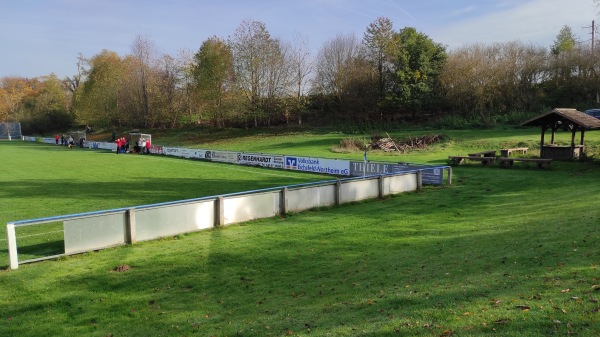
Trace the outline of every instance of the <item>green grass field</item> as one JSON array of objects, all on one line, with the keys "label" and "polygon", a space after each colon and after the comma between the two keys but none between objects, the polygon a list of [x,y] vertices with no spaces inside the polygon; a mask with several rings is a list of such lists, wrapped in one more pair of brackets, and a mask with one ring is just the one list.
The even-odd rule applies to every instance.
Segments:
[{"label": "green grass field", "polygon": [[[598,336],[600,332],[600,193],[600,164],[597,160],[578,163],[555,162],[548,171],[517,163],[511,170],[474,164],[456,167],[453,187],[430,187],[420,192],[249,223],[26,265],[14,271],[0,271],[0,336],[439,336]],[[135,205],[315,180],[317,176],[149,156],[120,156],[92,151],[70,151],[42,145],[0,143],[3,170],[0,204],[2,225],[9,220]],[[372,160],[444,163],[447,156],[508,146],[527,145],[535,155],[536,130],[489,130],[481,131],[445,131],[447,142],[405,155],[369,153]],[[361,159],[362,153],[333,154],[329,149],[347,135],[299,133],[276,136],[254,135],[199,143],[194,147]],[[600,136],[591,131],[585,138],[591,154],[599,153]],[[230,169],[257,170],[236,180]],[[88,169],[94,170],[96,178],[84,173]],[[126,176],[116,171],[125,167]],[[192,147],[188,136],[184,146]],[[415,135],[430,131],[410,131]]]}]

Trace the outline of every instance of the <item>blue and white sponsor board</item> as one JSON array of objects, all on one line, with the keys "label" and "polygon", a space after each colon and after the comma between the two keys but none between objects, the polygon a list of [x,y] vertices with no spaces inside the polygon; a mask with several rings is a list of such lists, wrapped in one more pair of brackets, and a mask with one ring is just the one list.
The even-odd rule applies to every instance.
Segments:
[{"label": "blue and white sponsor board", "polygon": [[418,165],[403,163],[390,163],[364,162],[352,161],[350,167],[350,176],[356,176],[369,175],[398,173],[404,171],[421,170],[422,174],[422,181],[424,184],[437,185],[443,185],[443,167],[434,167],[423,165]]},{"label": "blue and white sponsor board", "polygon": [[297,157],[285,156],[285,169],[326,174],[346,176],[350,175],[350,162],[346,160],[328,159],[308,157]]},{"label": "blue and white sponsor board", "polygon": [[247,153],[238,153],[238,164],[245,165],[249,165],[265,167],[283,169],[284,167],[284,156],[270,155],[259,154]]},{"label": "blue and white sponsor board", "polygon": [[100,142],[86,141],[86,146],[91,149],[100,149],[107,150],[116,151],[117,146],[116,143],[108,142]]}]

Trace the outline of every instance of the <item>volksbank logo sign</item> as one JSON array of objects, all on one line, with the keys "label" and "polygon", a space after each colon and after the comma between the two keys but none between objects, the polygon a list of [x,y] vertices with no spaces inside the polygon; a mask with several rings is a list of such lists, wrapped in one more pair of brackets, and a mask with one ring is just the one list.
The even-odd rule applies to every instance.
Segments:
[{"label": "volksbank logo sign", "polygon": [[328,159],[305,157],[285,157],[285,169],[326,174],[341,175],[349,175],[349,161],[344,160]]},{"label": "volksbank logo sign", "polygon": [[286,161],[285,168],[288,169],[296,170],[297,168],[297,162],[298,164],[297,158],[293,157],[286,157]]}]

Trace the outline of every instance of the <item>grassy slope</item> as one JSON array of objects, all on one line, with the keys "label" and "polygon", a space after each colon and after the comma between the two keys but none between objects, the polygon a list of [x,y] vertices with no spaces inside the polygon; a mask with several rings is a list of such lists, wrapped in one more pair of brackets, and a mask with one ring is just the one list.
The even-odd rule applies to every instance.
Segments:
[{"label": "grassy slope", "polygon": [[[0,306],[8,309],[0,311],[0,335],[179,336],[355,335],[368,336],[406,335],[515,336],[566,335],[597,336],[600,329],[598,256],[600,217],[599,162],[554,163],[550,170],[541,171],[521,165],[509,170],[472,164],[455,168],[455,187],[435,188],[382,200],[305,213],[173,238],[24,266],[13,272],[0,272]],[[447,156],[471,151],[534,143],[539,136],[532,130],[446,131],[451,140],[432,149],[398,157],[372,153],[369,158],[421,162],[444,162]],[[203,142],[196,147],[235,149],[261,152],[288,153],[332,157],[361,157],[361,154],[332,154],[328,149],[346,136],[339,134],[302,134],[267,138],[257,135],[242,137],[239,143],[228,141]],[[600,135],[586,134],[588,147],[600,145]],[[133,268],[120,274],[112,270],[123,263]]]}]

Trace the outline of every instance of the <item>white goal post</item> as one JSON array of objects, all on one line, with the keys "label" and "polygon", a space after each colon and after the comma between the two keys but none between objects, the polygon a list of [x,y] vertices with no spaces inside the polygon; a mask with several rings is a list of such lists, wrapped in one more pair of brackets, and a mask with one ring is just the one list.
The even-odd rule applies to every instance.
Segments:
[{"label": "white goal post", "polygon": [[17,122],[0,122],[0,140],[3,139],[11,140],[14,139],[21,139],[22,135],[21,130],[21,124]]}]

